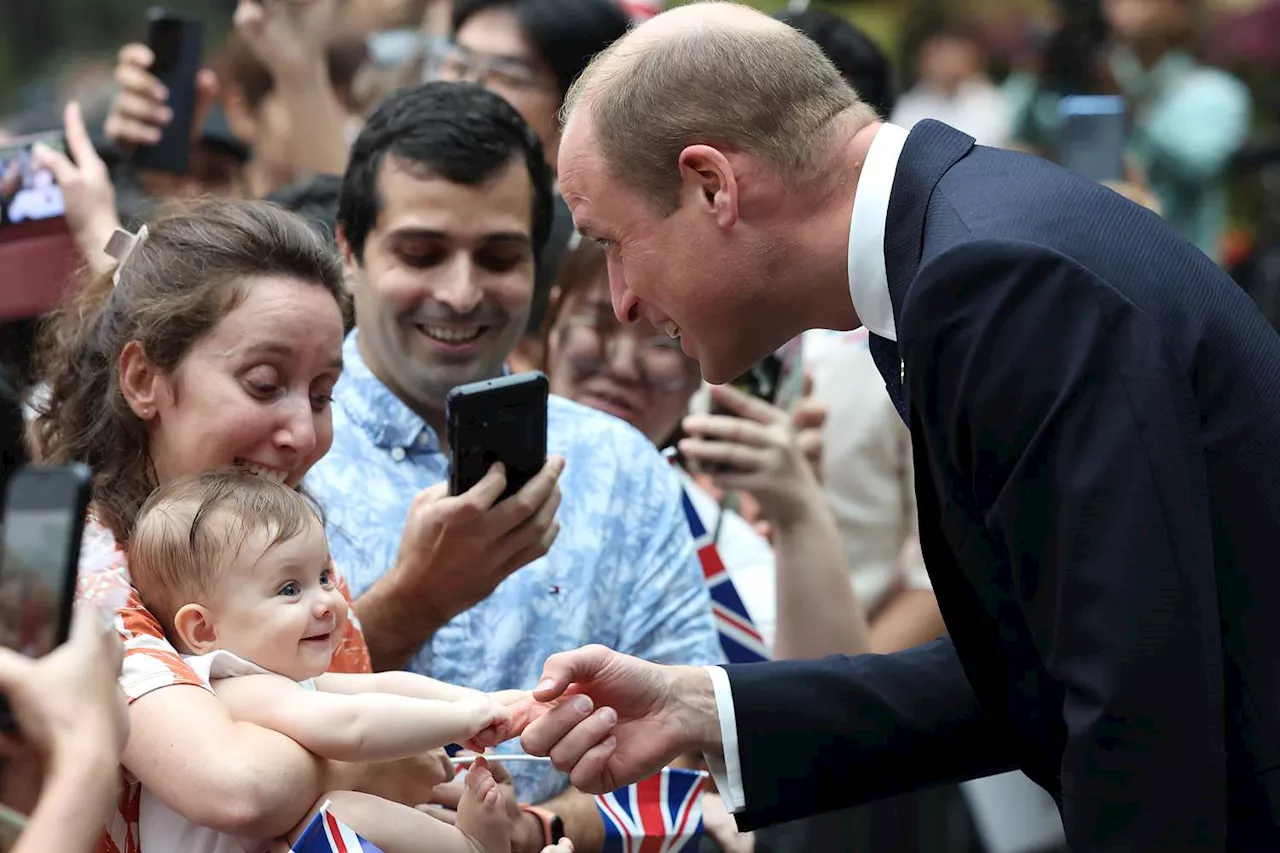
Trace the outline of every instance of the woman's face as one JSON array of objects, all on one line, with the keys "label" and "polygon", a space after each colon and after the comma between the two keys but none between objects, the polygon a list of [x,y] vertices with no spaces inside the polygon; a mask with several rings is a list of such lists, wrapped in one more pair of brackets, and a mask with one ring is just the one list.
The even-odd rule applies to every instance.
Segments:
[{"label": "woman's face", "polygon": [[675,431],[688,408],[690,398],[700,384],[697,363],[682,352],[678,342],[644,320],[624,328],[614,314],[607,284],[603,279],[584,292],[569,298],[552,331],[548,354],[552,392],[626,420],[656,444],[664,443]]},{"label": "woman's face", "polygon": [[311,466],[328,451],[332,440],[330,394],[341,372],[342,316],[335,298],[322,286],[287,277],[263,277],[249,281],[245,298],[191,348],[172,373],[158,372],[150,383],[153,415],[149,420],[151,458],[161,483],[182,476],[234,464],[297,486]]}]

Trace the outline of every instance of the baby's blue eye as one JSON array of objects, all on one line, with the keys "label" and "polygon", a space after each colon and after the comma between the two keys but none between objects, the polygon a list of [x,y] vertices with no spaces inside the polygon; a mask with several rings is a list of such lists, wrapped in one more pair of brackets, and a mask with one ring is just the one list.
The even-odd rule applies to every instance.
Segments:
[{"label": "baby's blue eye", "polygon": [[280,588],[278,595],[289,596],[296,596],[300,594],[300,586],[295,582],[289,582]]}]

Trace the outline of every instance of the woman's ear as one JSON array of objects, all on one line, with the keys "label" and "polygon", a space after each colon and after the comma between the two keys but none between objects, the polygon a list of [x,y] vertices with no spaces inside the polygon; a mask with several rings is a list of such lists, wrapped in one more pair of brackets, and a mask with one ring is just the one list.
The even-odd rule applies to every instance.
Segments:
[{"label": "woman's ear", "polygon": [[155,417],[164,389],[164,375],[153,364],[139,341],[130,341],[122,350],[119,362],[119,381],[122,393],[126,401],[137,417],[144,421],[148,421]]},{"label": "woman's ear", "polygon": [[174,616],[174,629],[181,646],[190,654],[199,655],[217,650],[217,631],[210,612],[204,606],[197,604],[186,604]]}]

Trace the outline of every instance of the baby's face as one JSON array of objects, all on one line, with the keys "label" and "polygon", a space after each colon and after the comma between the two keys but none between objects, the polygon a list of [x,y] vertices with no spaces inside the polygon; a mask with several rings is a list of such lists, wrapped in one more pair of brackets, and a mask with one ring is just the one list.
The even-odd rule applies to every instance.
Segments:
[{"label": "baby's face", "polygon": [[241,548],[216,595],[211,609],[219,648],[279,674],[298,681],[324,674],[340,641],[347,617],[347,605],[335,582],[325,533],[317,522],[303,534],[269,547],[270,538],[265,531],[252,533]]}]

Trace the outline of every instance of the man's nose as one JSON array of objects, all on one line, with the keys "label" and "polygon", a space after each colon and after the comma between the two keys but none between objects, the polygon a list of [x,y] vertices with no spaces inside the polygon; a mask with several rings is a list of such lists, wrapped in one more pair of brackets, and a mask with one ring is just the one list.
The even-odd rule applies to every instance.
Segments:
[{"label": "man's nose", "polygon": [[639,319],[638,314],[639,300],[630,290],[620,269],[610,260],[608,273],[612,306],[619,321],[624,324],[633,324]]},{"label": "man's nose", "polygon": [[477,308],[482,300],[483,294],[476,281],[477,273],[474,263],[467,257],[461,257],[449,270],[444,280],[433,295],[435,300],[444,304],[458,314],[463,315],[469,314]]}]

